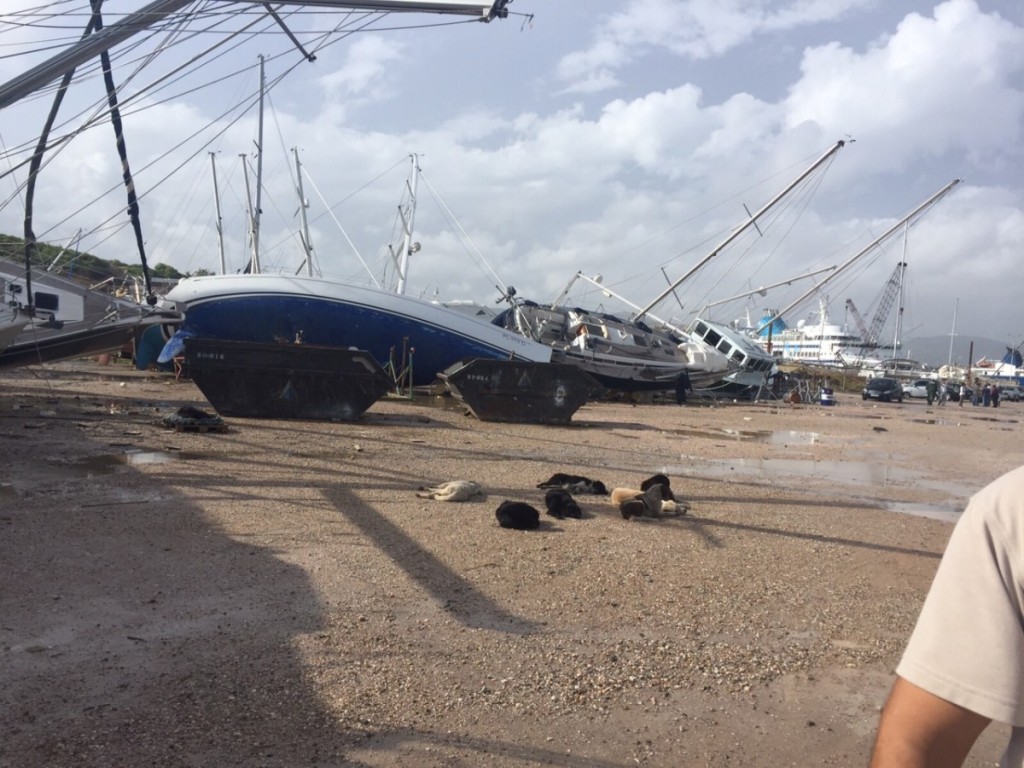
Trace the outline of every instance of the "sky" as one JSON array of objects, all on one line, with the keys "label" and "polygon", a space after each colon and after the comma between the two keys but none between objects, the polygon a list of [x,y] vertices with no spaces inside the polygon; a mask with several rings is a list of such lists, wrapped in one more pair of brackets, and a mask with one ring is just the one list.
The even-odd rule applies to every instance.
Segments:
[{"label": "sky", "polygon": [[[146,259],[188,272],[221,270],[216,210],[220,204],[227,271],[239,271],[249,259],[245,201],[254,194],[257,165],[259,56],[265,57],[260,256],[263,271],[297,272],[303,263],[296,172],[298,154],[315,268],[325,277],[390,285],[394,275],[386,247],[400,245],[396,229],[414,155],[420,168],[407,294],[496,305],[508,286],[536,301],[551,302],[577,272],[601,278],[603,287],[643,307],[703,261],[653,312],[681,323],[697,314],[726,322],[789,306],[788,323],[815,322],[823,304],[833,322],[856,325],[848,301],[870,325],[901,261],[907,265],[884,331],[911,348],[915,337],[951,336],[958,350],[977,335],[1015,346],[1024,342],[1024,302],[1020,301],[1024,237],[1024,4],[1010,0],[513,0],[508,18],[487,22],[421,13],[375,15],[281,9],[285,23],[315,60],[310,63],[257,4],[229,21],[224,4],[194,3],[157,30],[113,48],[115,82],[124,90],[124,136],[140,202]],[[48,161],[38,177],[32,220],[38,239],[131,263],[140,259],[127,219],[121,168],[109,123],[81,127],[105,96],[93,65],[83,65],[61,109],[56,135],[75,134]],[[82,0],[36,4],[31,0],[6,0],[0,20],[0,83],[66,46],[83,29]],[[0,110],[0,233],[22,234],[25,214],[25,157],[39,135],[53,93],[48,88]],[[717,247],[841,139],[844,148],[725,248]],[[570,299],[576,305],[629,314],[617,298],[577,282]],[[962,181],[905,229],[896,223],[956,178]],[[107,25],[141,3],[107,0]],[[824,268],[842,265],[841,273],[821,284]],[[250,25],[245,35],[229,37],[230,26]]]}]

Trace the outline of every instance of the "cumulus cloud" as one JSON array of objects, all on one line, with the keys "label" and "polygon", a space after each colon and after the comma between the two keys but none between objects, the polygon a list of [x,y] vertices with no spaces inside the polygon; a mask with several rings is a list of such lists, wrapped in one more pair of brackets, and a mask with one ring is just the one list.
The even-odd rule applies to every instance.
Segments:
[{"label": "cumulus cloud", "polygon": [[558,73],[569,91],[592,91],[611,88],[621,83],[614,72],[654,50],[665,50],[684,58],[700,60],[718,57],[766,32],[782,32],[828,20],[834,20],[857,8],[874,5],[871,0],[724,0],[630,0],[623,10],[607,15],[595,31],[593,41],[586,49],[569,53],[560,60]]},{"label": "cumulus cloud", "polygon": [[379,35],[364,35],[356,38],[349,47],[343,65],[318,79],[329,104],[333,106],[349,105],[367,100],[384,100],[393,96],[395,91],[397,75],[393,65],[402,59],[403,45]]},{"label": "cumulus cloud", "polygon": [[902,170],[921,155],[942,156],[952,151],[963,152],[973,164],[990,160],[993,152],[1018,154],[1024,110],[1024,93],[1019,87],[1024,58],[1024,30],[995,15],[982,13],[974,0],[951,0],[936,7],[931,18],[914,12],[901,22],[895,32],[862,52],[834,43],[806,50],[801,67],[802,77],[793,85],[785,102],[787,126],[793,127],[809,121],[828,134],[851,133],[873,148],[865,163],[875,170]]}]

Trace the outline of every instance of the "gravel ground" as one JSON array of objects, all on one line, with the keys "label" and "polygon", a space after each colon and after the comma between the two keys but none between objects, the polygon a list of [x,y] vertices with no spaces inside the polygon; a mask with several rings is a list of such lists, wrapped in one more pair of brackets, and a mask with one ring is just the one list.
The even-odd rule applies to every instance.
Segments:
[{"label": "gravel ground", "polygon": [[[82,361],[0,374],[0,448],[5,459],[0,490],[0,766],[750,766],[865,765],[891,676],[951,530],[951,521],[970,493],[1024,460],[1019,434],[1024,404],[1006,403],[995,409],[866,403],[842,394],[836,407],[771,403],[663,405],[588,404],[564,427],[482,423],[442,399],[382,400],[353,424],[228,419],[227,432],[174,432],[159,422],[183,404],[209,407],[193,384],[169,376]],[[536,484],[559,470],[633,488],[653,472],[666,472],[692,512],[679,520],[627,521],[602,497],[580,497],[584,520],[543,518],[540,531],[518,532],[499,528],[493,511],[504,498],[544,505]],[[481,500],[452,505],[415,497],[417,487],[451,479],[476,479],[487,491]],[[993,726],[976,746],[968,766],[993,765],[1007,730]]]}]

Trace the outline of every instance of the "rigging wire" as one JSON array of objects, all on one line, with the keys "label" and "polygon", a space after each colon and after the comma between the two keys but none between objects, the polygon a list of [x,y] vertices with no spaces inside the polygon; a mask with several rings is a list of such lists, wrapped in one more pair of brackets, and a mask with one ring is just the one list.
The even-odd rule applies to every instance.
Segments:
[{"label": "rigging wire", "polygon": [[[834,155],[825,163],[795,188],[786,199],[759,220],[765,223],[765,229],[792,207],[794,197],[811,194],[816,190],[835,159]],[[673,256],[659,265],[658,269],[663,271],[681,258],[694,252],[700,247],[717,241],[723,235],[728,233],[733,228],[723,228],[706,237],[697,244]],[[710,212],[722,207],[725,203],[739,199],[746,192],[762,186],[767,182],[791,171],[793,167],[805,161],[801,160],[736,194],[696,215],[687,221],[691,221],[704,213]],[[652,274],[648,269],[643,272],[635,272],[616,282],[615,287],[640,280],[648,283]],[[711,269],[717,269],[721,262],[716,262],[714,267],[706,264],[688,279],[693,280],[702,275],[707,275]],[[588,285],[584,287],[586,296],[595,293],[598,289]],[[657,235],[644,241],[648,244],[661,235]],[[664,231],[668,232],[676,229],[680,225],[675,225]],[[700,303],[706,303],[707,294],[704,295]],[[753,236],[748,233],[743,236],[749,238]],[[734,257],[734,262],[740,257]],[[812,153],[809,157],[817,156]]]},{"label": "rigging wire", "polygon": [[463,227],[447,204],[441,197],[434,186],[421,170],[420,176],[426,184],[435,201],[439,206],[443,216],[450,226],[454,226],[470,244],[474,250],[470,251],[464,244],[463,249],[468,253],[482,273],[489,278],[493,278],[502,294],[507,294],[507,287],[493,268],[477,245]]},{"label": "rigging wire", "polygon": [[[826,174],[822,172],[811,177],[776,208],[768,212],[761,220],[759,227],[763,234],[760,239],[752,236],[746,248],[736,252],[731,261],[731,266],[723,270],[716,281],[707,286],[694,306],[700,306],[709,302],[713,294],[723,281],[738,269],[743,268],[749,279],[753,279],[776,253],[799,222],[824,180]],[[773,231],[777,223],[781,224],[784,220],[790,222],[783,234],[776,241],[774,246],[767,251],[755,268],[751,269],[746,268],[746,260],[766,234]],[[794,215],[788,215],[793,210],[798,212]],[[829,160],[829,164],[835,160],[834,156]]]},{"label": "rigging wire", "polygon": [[[202,64],[208,64],[212,53],[226,46],[215,58],[226,55],[254,35],[284,35],[274,28],[263,11],[252,7],[224,12],[222,4],[215,13],[207,6],[191,11],[171,15],[137,38],[110,51],[111,61],[138,66],[134,72],[116,88],[125,115],[133,115],[236,77],[242,69],[158,100],[150,98],[181,81]],[[336,44],[356,32],[371,29],[375,31],[400,30],[448,26],[477,22],[472,20],[439,23],[383,25],[379,22],[391,14],[349,12],[332,28],[325,31],[303,30],[303,36],[315,35],[310,48],[319,51]],[[138,196],[138,201],[147,197],[249,112],[255,104],[243,101],[227,109],[192,135],[141,167],[135,174],[141,175],[226,118],[232,118],[198,149]],[[199,37],[220,34],[225,36],[176,67],[130,93],[128,86],[156,57]],[[95,127],[111,114],[98,98],[91,107],[87,106],[74,117],[61,123],[61,129],[67,132],[47,143],[47,166],[76,137]],[[6,17],[0,31],[32,27],[58,30],[72,27],[66,22],[77,14],[67,8],[72,0],[57,0],[39,8],[63,8],[64,12],[34,16],[22,10],[14,21]],[[0,178],[10,176],[27,163],[14,161],[28,149],[26,141],[21,147],[4,144],[1,158],[10,166],[0,174]],[[114,185],[49,228],[43,235],[51,233],[118,188]],[[98,244],[105,243],[126,225],[112,225],[112,216],[93,227],[89,235],[107,234]],[[84,66],[74,76],[71,83],[78,84],[98,76],[103,66]],[[1,54],[0,59],[16,55],[33,55],[46,51],[58,36],[51,36],[41,45],[26,49],[23,45],[19,54]],[[235,19],[243,20],[244,28],[231,30],[215,28]],[[204,30],[187,30],[186,25],[202,18],[210,22]],[[272,82],[274,86],[306,59],[301,59]],[[313,13],[299,11],[287,15],[309,17],[328,14],[320,11]],[[30,98],[41,99],[54,88],[47,85]],[[24,188],[22,183],[4,204],[21,194]],[[286,56],[291,52],[290,48],[272,57]],[[72,120],[80,121],[70,131]],[[147,94],[151,100],[142,103]],[[264,29],[256,29],[262,22]]]}]

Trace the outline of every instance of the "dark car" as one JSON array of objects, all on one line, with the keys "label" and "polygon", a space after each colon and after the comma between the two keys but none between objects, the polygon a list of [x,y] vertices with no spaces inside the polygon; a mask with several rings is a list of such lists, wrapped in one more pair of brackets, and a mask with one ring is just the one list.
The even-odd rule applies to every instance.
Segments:
[{"label": "dark car", "polygon": [[885,377],[871,378],[866,384],[862,392],[862,396],[863,400],[874,399],[885,402],[889,402],[894,401],[902,403],[904,394],[901,382],[897,379]]},{"label": "dark car", "polygon": [[[953,383],[948,385],[947,393],[948,399],[955,402],[960,400],[959,389],[960,384]],[[965,390],[965,402],[971,402],[973,398],[973,389],[966,387]]]}]

